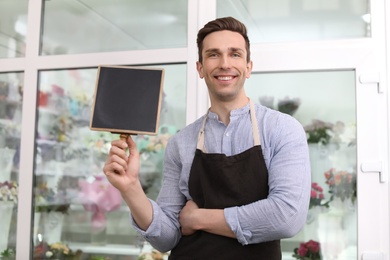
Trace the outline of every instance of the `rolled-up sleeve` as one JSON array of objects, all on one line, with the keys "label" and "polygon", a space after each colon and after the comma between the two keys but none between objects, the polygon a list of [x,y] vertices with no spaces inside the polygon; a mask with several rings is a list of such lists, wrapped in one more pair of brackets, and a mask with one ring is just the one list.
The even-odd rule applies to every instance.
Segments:
[{"label": "rolled-up sleeve", "polygon": [[260,200],[244,206],[227,208],[223,211],[227,222],[239,241],[243,245],[281,239],[291,237],[295,235],[301,230],[305,223],[308,210],[310,195],[311,178],[310,161],[306,136],[302,126],[296,119],[284,114],[271,112],[272,119],[267,120],[266,116],[258,123],[262,128],[262,147],[265,161],[267,166],[268,172],[269,195],[266,199]]}]

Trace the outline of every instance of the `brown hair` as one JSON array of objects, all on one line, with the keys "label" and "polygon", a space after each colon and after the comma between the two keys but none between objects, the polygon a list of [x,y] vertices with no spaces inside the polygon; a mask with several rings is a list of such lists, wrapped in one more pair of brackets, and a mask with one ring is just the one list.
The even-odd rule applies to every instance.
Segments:
[{"label": "brown hair", "polygon": [[247,62],[251,61],[250,60],[250,43],[249,39],[247,35],[247,30],[245,25],[236,19],[232,17],[225,17],[223,18],[219,18],[215,20],[208,22],[203,28],[199,30],[197,37],[198,55],[199,62],[202,63],[202,59],[203,41],[206,36],[211,33],[218,31],[227,30],[239,33],[242,35],[246,43],[247,58],[246,56]]}]

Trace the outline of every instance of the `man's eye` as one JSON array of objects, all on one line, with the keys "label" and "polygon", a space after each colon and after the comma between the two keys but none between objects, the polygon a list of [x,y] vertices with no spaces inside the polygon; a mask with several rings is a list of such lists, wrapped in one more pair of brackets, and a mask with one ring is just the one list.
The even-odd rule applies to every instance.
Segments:
[{"label": "man's eye", "polygon": [[232,56],[235,57],[240,57],[242,56],[238,53],[233,53]]}]

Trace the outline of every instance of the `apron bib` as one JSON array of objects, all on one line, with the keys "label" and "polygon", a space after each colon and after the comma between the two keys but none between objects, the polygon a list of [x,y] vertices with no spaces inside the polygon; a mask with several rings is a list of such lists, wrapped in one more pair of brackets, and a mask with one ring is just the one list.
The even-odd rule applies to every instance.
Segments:
[{"label": "apron bib", "polygon": [[[245,205],[262,199],[266,199],[268,195],[268,174],[261,148],[259,135],[253,102],[250,99],[250,110],[254,142],[254,147],[234,156],[227,156],[224,154],[206,153],[204,145],[204,128],[207,117],[206,115],[201,129],[199,134],[197,148],[190,172],[189,183],[189,192],[194,201],[200,208],[213,209],[223,209],[229,207]],[[232,259],[281,260],[280,240],[248,245],[242,245],[235,239],[217,235],[202,231],[198,231],[189,236],[183,236],[178,244],[171,252],[169,259],[174,260],[180,259],[203,260],[210,259],[217,260],[221,259],[225,260]]]}]

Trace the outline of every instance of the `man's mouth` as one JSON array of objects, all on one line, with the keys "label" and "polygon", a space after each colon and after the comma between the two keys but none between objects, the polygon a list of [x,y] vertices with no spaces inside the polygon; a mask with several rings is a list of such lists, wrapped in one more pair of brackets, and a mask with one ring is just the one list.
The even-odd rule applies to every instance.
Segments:
[{"label": "man's mouth", "polygon": [[219,80],[224,81],[228,81],[233,79],[235,77],[231,76],[217,76],[216,78]]}]

